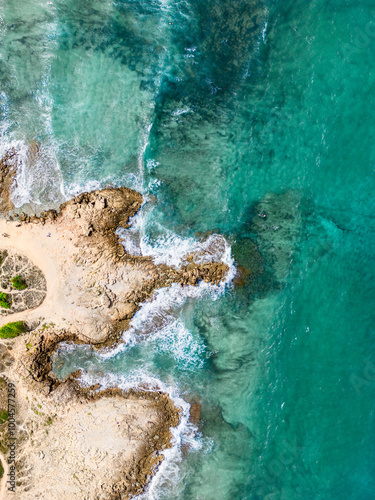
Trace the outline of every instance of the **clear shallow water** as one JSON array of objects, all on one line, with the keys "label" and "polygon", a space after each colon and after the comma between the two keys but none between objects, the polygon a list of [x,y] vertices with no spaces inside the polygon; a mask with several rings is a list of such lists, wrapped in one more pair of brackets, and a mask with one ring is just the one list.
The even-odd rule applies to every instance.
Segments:
[{"label": "clear shallow water", "polygon": [[[14,142],[25,147],[33,140],[42,145],[38,162],[24,156],[23,168],[14,201],[40,206],[59,201],[83,189],[111,183],[128,185],[157,196],[156,205],[146,205],[131,242],[160,256],[163,242],[190,245],[195,234],[212,230],[225,236],[239,265],[260,271],[255,280],[221,293],[187,297],[175,290],[178,304],[159,309],[146,320],[147,339],[135,327],[126,350],[104,358],[82,349],[64,353],[64,373],[82,366],[91,378],[127,384],[143,380],[154,380],[188,401],[198,399],[203,403],[200,430],[188,428],[179,437],[194,449],[183,456],[177,451],[169,460],[170,468],[154,484],[148,498],[173,499],[365,499],[374,497],[374,419],[375,357],[373,319],[374,303],[374,154],[373,83],[375,18],[371,1],[254,2],[241,0],[116,2],[77,1],[29,2],[25,6],[10,0],[0,4],[0,33],[1,149]],[[256,241],[261,258],[255,252],[249,238]],[[261,209],[269,216],[265,219],[257,216]]]}]

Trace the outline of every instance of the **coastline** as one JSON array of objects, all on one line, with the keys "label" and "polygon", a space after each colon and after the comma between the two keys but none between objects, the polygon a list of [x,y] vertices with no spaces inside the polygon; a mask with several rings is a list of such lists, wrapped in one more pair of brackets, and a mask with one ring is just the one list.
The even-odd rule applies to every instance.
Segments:
[{"label": "coastline", "polygon": [[[130,499],[142,492],[153,476],[164,456],[161,452],[171,446],[171,428],[179,424],[179,411],[167,395],[159,391],[132,390],[125,392],[115,388],[101,391],[95,386],[84,388],[76,378],[78,374],[72,374],[66,381],[50,384],[49,376],[45,373],[37,375],[34,371],[36,360],[44,356],[50,357],[53,351],[47,349],[52,345],[45,340],[55,338],[54,332],[39,331],[13,340],[3,341],[1,346],[3,358],[6,350],[7,361],[10,365],[2,375],[14,385],[16,406],[15,417],[17,424],[15,434],[15,484],[14,493],[7,488],[4,498],[30,499],[34,498],[69,499],[75,497],[93,499]],[[9,437],[7,443],[13,443]]]},{"label": "coastline", "polygon": [[[100,391],[100,384],[86,388],[77,380],[81,372],[72,374],[64,381],[58,380],[53,371],[52,355],[62,341],[93,345],[99,348],[121,342],[121,333],[127,329],[130,321],[145,302],[151,299],[154,291],[176,283],[181,286],[198,285],[201,280],[211,284],[219,284],[229,270],[226,264],[202,259],[203,255],[189,255],[179,268],[154,263],[151,257],[134,256],[127,253],[115,232],[118,227],[129,228],[129,218],[134,216],[142,205],[141,194],[126,188],[111,188],[82,194],[61,205],[59,212],[52,210],[41,213],[40,217],[20,213],[16,220],[0,219],[1,249],[15,261],[19,259],[38,270],[45,279],[45,289],[41,303],[34,308],[21,310],[1,309],[0,327],[12,321],[26,322],[28,333],[12,339],[1,340],[3,376],[15,386],[17,404],[18,456],[15,464],[18,476],[16,483],[18,493],[3,497],[26,499],[39,497],[47,492],[50,499],[69,499],[77,495],[89,499],[130,499],[144,491],[164,457],[162,451],[172,446],[171,428],[179,424],[180,412],[168,395],[155,388],[151,390],[135,388],[125,392],[116,387]],[[72,465],[82,464],[77,471],[70,473]],[[68,451],[65,443],[70,440],[71,444]],[[102,431],[108,436],[101,441]]]},{"label": "coastline", "polygon": [[[196,285],[202,280],[211,284],[218,284],[224,277],[229,268],[224,263],[216,262],[197,263],[194,255],[187,256],[185,263],[179,268],[161,264],[154,264],[151,257],[135,256],[126,253],[115,231],[119,226],[128,227],[128,220],[141,208],[142,196],[126,188],[111,188],[80,195],[62,205],[59,214],[53,210],[42,213],[40,217],[33,216],[25,219],[21,212],[19,221],[0,220],[0,234],[9,235],[2,238],[1,248],[24,255],[43,272],[47,283],[47,295],[40,307],[23,314],[12,315],[11,321],[42,318],[52,323],[59,329],[70,329],[82,341],[97,345],[112,344],[128,326],[131,319],[140,308],[142,303],[150,298],[155,290],[177,283],[182,286]],[[0,316],[0,327],[11,319]]]}]

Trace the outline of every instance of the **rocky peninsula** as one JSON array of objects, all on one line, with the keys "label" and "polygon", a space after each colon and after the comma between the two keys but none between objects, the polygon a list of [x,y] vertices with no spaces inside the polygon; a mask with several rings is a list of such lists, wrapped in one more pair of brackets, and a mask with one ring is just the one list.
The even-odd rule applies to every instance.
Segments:
[{"label": "rocky peninsula", "polygon": [[[125,393],[116,388],[101,391],[100,385],[83,388],[79,382],[79,373],[71,374],[66,381],[57,380],[52,368],[52,356],[62,341],[90,344],[98,348],[121,342],[121,333],[127,329],[132,318],[157,289],[177,283],[182,286],[197,285],[201,280],[214,285],[223,279],[228,269],[224,263],[201,260],[203,256],[190,255],[179,268],[153,262],[151,257],[128,255],[115,231],[120,227],[128,228],[131,219],[144,203],[141,194],[124,187],[110,188],[81,194],[64,204],[57,210],[48,210],[39,215],[20,213],[0,220],[0,281],[2,301],[0,305],[0,327],[11,323],[23,325],[24,334],[0,340],[2,378],[0,382],[0,457],[5,470],[0,498],[68,500],[75,498],[98,499],[129,499],[143,492],[163,458],[162,451],[171,446],[171,428],[179,424],[179,411],[168,396],[155,388],[151,391],[140,388]],[[9,490],[5,479],[11,471],[12,435],[8,424],[13,414],[5,402],[10,387],[14,393],[17,451],[15,459],[15,491]],[[11,204],[7,191],[16,168],[10,154],[1,161],[2,189],[2,211],[10,210]],[[1,420],[2,410],[9,416]]]}]

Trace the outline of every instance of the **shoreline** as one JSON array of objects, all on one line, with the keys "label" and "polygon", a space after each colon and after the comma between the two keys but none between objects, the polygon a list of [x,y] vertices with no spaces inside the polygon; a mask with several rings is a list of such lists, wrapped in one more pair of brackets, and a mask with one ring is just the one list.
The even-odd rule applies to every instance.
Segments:
[{"label": "shoreline", "polygon": [[[163,451],[171,447],[171,428],[179,425],[180,413],[167,394],[157,390],[150,391],[130,390],[125,392],[118,388],[100,390],[98,386],[82,387],[77,379],[78,373],[72,374],[64,381],[57,381],[52,385],[46,371],[39,374],[34,371],[36,359],[44,369],[59,340],[54,332],[37,331],[21,337],[1,342],[2,357],[5,353],[10,364],[2,375],[15,386],[16,415],[15,450],[16,483],[15,494],[6,491],[4,498],[31,499],[38,497],[67,500],[78,495],[90,499],[129,499],[142,493],[164,458]],[[4,443],[4,433],[0,438]]]},{"label": "shoreline", "polygon": [[[58,380],[53,371],[52,355],[63,340],[97,347],[114,346],[121,341],[120,334],[128,328],[130,321],[143,304],[152,298],[154,291],[176,283],[181,286],[198,285],[201,280],[211,284],[220,284],[228,271],[228,266],[222,262],[202,261],[202,255],[189,254],[179,268],[153,262],[152,258],[127,254],[115,232],[118,227],[129,228],[129,219],[137,213],[143,201],[140,194],[126,188],[110,188],[82,194],[61,205],[59,213],[54,210],[42,212],[40,216],[20,214],[17,220],[0,220],[0,249],[10,262],[27,261],[22,271],[30,271],[31,265],[45,278],[45,296],[37,307],[21,310],[0,308],[0,327],[15,321],[27,322],[28,332],[13,339],[1,340],[3,375],[16,384],[17,401],[17,428],[22,429],[17,463],[18,487],[22,492],[11,498],[30,499],[40,495],[38,487],[52,499],[69,499],[76,495],[90,499],[130,499],[144,491],[164,458],[162,451],[171,447],[171,428],[179,425],[181,414],[168,395],[155,388],[151,390],[131,389],[125,392],[118,388],[100,390],[99,384],[85,388],[77,381],[78,372],[69,375],[65,381]],[[60,455],[69,464],[86,464],[71,477],[68,466],[60,466]],[[7,268],[8,279],[17,272],[18,266]],[[73,434],[75,438],[68,453],[65,443]],[[100,437],[102,432],[109,434],[103,442]],[[63,478],[56,483],[57,474]],[[45,474],[50,466],[51,474]]]},{"label": "shoreline", "polygon": [[[31,312],[6,317],[6,310],[0,317],[0,326],[10,321],[28,317],[33,320],[43,316],[47,322],[52,322],[60,329],[71,329],[82,341],[99,345],[112,344],[121,332],[127,329],[129,322],[144,302],[151,298],[155,290],[177,283],[183,286],[196,285],[202,280],[211,284],[218,284],[225,276],[228,270],[227,265],[221,262],[198,263],[200,256],[190,255],[179,269],[165,264],[154,264],[151,257],[135,256],[126,253],[115,231],[119,226],[127,228],[129,219],[140,209],[142,196],[126,188],[112,188],[82,194],[63,204],[59,213],[52,211],[42,213],[41,217],[31,216],[29,222],[0,220],[0,234],[7,234],[0,240],[0,248],[24,255],[43,272],[47,283],[47,295],[43,303]],[[22,212],[19,218],[23,219]]]}]

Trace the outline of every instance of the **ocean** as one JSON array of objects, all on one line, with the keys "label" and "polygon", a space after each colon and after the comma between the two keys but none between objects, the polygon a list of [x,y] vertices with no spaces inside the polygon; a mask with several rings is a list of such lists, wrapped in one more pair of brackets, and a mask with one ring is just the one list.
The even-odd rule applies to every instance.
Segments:
[{"label": "ocean", "polygon": [[[74,0],[30,1],[0,0],[0,153],[16,146],[20,164],[13,200],[16,206],[38,212],[86,190],[121,184],[141,191],[147,201],[129,231],[121,231],[126,249],[177,265],[187,253],[207,248],[230,265],[231,274],[221,287],[165,288],[135,316],[122,346],[99,354],[88,347],[63,346],[56,356],[64,362],[59,374],[63,376],[81,367],[84,381],[129,388],[142,384],[165,389],[182,409],[181,425],[173,431],[173,446],[142,499],[147,500],[342,500],[375,498],[375,364],[374,295],[375,37],[375,4],[368,0],[175,0]],[[189,403],[201,403],[201,419],[197,425],[188,421]],[[26,153],[34,143],[40,145],[37,157]],[[234,269],[240,269],[242,278],[233,284]]]}]

